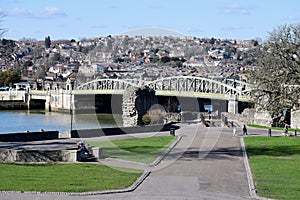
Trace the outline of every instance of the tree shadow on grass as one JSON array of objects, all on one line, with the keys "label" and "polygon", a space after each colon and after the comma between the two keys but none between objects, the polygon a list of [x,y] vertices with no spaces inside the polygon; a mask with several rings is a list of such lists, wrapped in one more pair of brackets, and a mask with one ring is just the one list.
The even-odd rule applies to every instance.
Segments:
[{"label": "tree shadow on grass", "polygon": [[270,156],[287,156],[296,155],[300,155],[300,146],[296,146],[296,145],[294,146],[275,146],[257,147],[251,147],[251,146],[246,148],[248,156],[257,156],[261,155]]},{"label": "tree shadow on grass", "polygon": [[203,160],[228,160],[235,159],[235,157],[243,157],[242,152],[240,148],[234,148],[219,148],[208,151],[201,151],[194,149],[190,149],[184,152],[180,157],[181,160],[186,160],[197,159],[201,158]]}]

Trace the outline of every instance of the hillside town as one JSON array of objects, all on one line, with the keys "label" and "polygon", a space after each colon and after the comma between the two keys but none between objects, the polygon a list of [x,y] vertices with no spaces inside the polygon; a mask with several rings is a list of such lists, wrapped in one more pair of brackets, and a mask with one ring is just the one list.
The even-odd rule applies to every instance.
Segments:
[{"label": "hillside town", "polygon": [[[183,38],[168,36],[161,37],[153,36],[136,36],[132,37],[124,35],[120,36],[109,36],[105,37],[76,40],[52,40],[49,36],[45,38],[45,41],[39,41],[27,39],[16,41],[1,39],[0,71],[17,71],[20,75],[20,81],[32,83],[33,89],[43,89],[44,82],[64,82],[68,80],[72,80],[79,84],[96,79],[126,79],[141,78],[151,80],[161,77],[176,76],[198,76],[214,78],[232,78],[249,82],[247,74],[256,67],[253,64],[255,58],[253,53],[261,46],[257,40],[225,40],[210,38],[182,37]],[[1,87],[8,86],[2,83]]]}]

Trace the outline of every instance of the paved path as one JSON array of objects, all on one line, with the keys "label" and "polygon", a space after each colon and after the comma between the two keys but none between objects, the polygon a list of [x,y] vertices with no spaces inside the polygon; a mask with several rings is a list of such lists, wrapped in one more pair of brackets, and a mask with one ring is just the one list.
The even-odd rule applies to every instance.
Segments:
[{"label": "paved path", "polygon": [[[9,193],[0,193],[0,200],[17,199],[27,200],[40,199],[58,199],[62,200],[97,199],[178,199],[198,199],[218,199],[222,200],[227,199],[250,199],[247,177],[242,155],[240,141],[241,130],[237,130],[237,137],[232,137],[232,129],[228,128],[202,128],[196,124],[180,124],[181,128],[176,130],[176,134],[182,137],[178,143],[164,158],[157,166],[151,167],[145,165],[126,162],[120,162],[117,160],[104,160],[103,163],[112,165],[138,168],[146,170],[151,170],[151,173],[137,189],[131,192],[83,196],[76,196],[51,194]],[[267,130],[258,131],[253,129],[249,129],[249,134],[254,132],[258,135],[267,135]],[[159,134],[169,134],[167,132]],[[85,139],[89,141],[94,139]]]}]

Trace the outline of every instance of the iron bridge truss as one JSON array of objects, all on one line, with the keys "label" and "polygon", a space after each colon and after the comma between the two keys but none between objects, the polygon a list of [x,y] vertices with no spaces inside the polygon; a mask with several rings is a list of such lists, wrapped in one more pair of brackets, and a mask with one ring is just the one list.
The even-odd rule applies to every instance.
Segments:
[{"label": "iron bridge truss", "polygon": [[232,94],[242,96],[250,96],[253,85],[246,83],[242,81],[230,79],[216,80],[203,77],[185,76],[177,76],[173,77],[167,77],[159,79],[152,81],[145,81],[141,79],[97,79],[80,85],[75,89],[80,90],[121,90],[125,91],[130,87],[147,87],[151,88],[155,90],[165,91],[180,92],[189,92],[215,94]]}]

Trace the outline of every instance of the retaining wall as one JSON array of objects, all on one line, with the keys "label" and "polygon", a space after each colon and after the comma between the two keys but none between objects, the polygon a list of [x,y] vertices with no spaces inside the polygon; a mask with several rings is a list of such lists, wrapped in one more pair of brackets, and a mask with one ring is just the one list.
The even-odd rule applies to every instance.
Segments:
[{"label": "retaining wall", "polygon": [[32,141],[47,140],[58,139],[59,137],[59,131],[41,131],[39,132],[30,132],[16,133],[0,134],[0,141],[5,142],[9,142],[26,141]]},{"label": "retaining wall", "polygon": [[75,162],[77,158],[76,157],[77,150],[24,150],[4,149],[0,149],[0,162],[7,162],[11,163],[16,162],[64,162]]},{"label": "retaining wall", "polygon": [[68,137],[75,138],[84,138],[97,137],[104,136],[119,135],[126,134],[139,133],[152,132],[169,131],[171,126],[173,125],[169,124],[166,124],[164,125],[157,125],[147,126],[127,127],[105,128],[99,129],[92,129],[76,130],[72,130],[71,135]]}]

